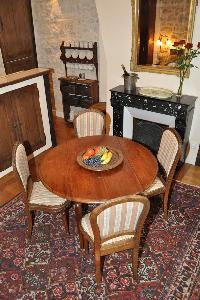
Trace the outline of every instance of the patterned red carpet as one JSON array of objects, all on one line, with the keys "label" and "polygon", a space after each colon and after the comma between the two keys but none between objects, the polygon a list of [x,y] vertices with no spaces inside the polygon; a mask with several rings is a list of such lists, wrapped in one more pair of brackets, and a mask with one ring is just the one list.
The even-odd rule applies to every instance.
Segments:
[{"label": "patterned red carpet", "polygon": [[140,283],[138,284],[132,279],[131,260],[130,252],[124,252],[107,256],[104,265],[104,281],[98,289],[95,280],[93,250],[88,254],[79,248],[79,241],[77,235],[73,207],[71,211],[70,225],[71,235],[65,234],[60,216],[51,216],[47,214],[37,213],[34,229],[31,241],[25,240],[26,219],[23,213],[23,205],[20,195],[10,203],[0,209],[0,299],[35,299],[39,300],[50,299],[75,299],[94,300],[98,299],[121,300],[135,300],[166,299],[175,300],[179,299],[190,300],[198,299],[198,295],[200,291],[199,265],[198,254],[200,248],[198,244],[200,240],[198,236],[200,201],[200,189],[186,185],[176,183],[172,193],[170,215],[168,223],[163,220],[160,203],[154,200],[142,239],[139,275]]}]

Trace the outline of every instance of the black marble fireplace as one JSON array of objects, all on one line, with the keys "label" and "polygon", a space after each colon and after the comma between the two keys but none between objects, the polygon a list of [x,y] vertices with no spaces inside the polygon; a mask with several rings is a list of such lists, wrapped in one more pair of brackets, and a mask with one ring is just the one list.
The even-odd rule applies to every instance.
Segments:
[{"label": "black marble fireplace", "polygon": [[132,138],[133,140],[142,144],[149,148],[155,155],[158,151],[163,130],[167,127],[169,127],[169,126],[161,124],[155,123],[157,122],[152,122],[136,118],[133,118],[133,131]]},{"label": "black marble fireplace", "polygon": [[[126,92],[123,85],[121,85],[111,89],[111,104],[113,108],[113,135],[129,137],[142,143],[155,152],[157,151],[162,131],[166,126],[174,127],[180,135],[183,141],[183,150],[182,161],[185,161],[186,157],[186,149],[188,142],[192,121],[195,103],[197,97],[184,95],[178,103],[175,94],[169,99],[161,99],[153,98],[141,95],[136,91],[136,93]],[[152,143],[155,149],[151,149],[149,142],[153,138],[157,138],[156,146],[154,140]],[[127,124],[127,119],[131,119],[129,115],[131,115],[133,126],[129,121]],[[137,122],[139,122],[139,130],[137,127]],[[160,130],[156,127],[159,126]],[[130,137],[131,130],[132,132]]]}]

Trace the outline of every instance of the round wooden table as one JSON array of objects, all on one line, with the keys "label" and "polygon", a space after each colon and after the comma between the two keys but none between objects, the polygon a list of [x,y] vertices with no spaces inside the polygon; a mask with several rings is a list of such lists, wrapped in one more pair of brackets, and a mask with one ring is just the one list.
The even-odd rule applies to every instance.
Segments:
[{"label": "round wooden table", "polygon": [[[114,136],[103,135],[101,136],[96,136],[80,138],[75,138],[67,142],[49,150],[40,163],[39,170],[40,178],[44,185],[52,192],[65,198],[75,202],[76,218],[79,226],[82,215],[82,207],[81,203],[101,203],[117,197],[135,194],[143,191],[153,182],[156,177],[158,169],[157,160],[149,150],[143,146],[128,139]],[[123,157],[123,162],[114,169],[100,172],[85,169],[77,163],[77,157],[80,152],[90,147],[98,145],[106,145],[121,150]]]}]

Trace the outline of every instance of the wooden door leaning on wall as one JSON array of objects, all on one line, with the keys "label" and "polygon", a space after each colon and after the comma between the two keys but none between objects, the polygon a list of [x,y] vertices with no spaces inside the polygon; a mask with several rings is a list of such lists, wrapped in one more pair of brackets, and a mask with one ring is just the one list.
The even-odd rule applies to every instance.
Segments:
[{"label": "wooden door leaning on wall", "polygon": [[0,45],[6,74],[8,74],[37,67],[38,66],[37,61],[35,42],[34,35],[32,15],[31,4],[31,0],[7,0],[5,1],[0,1]]}]

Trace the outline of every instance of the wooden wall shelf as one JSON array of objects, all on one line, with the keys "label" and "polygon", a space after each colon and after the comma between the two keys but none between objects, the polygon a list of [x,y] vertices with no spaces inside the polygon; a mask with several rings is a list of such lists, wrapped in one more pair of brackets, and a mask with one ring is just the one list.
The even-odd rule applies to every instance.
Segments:
[{"label": "wooden wall shelf", "polygon": [[[95,42],[93,43],[93,47],[76,47],[66,46],[64,40],[60,46],[61,54],[60,58],[65,66],[65,73],[66,77],[68,76],[67,71],[67,63],[89,64],[93,64],[95,68],[96,72],[96,77],[98,81],[98,68],[97,49],[97,42]],[[66,50],[88,51],[91,51],[93,56],[92,59],[88,59],[86,55],[84,58],[79,58],[80,52],[76,58],[74,58],[71,53],[70,57],[68,57],[66,55]]]}]

